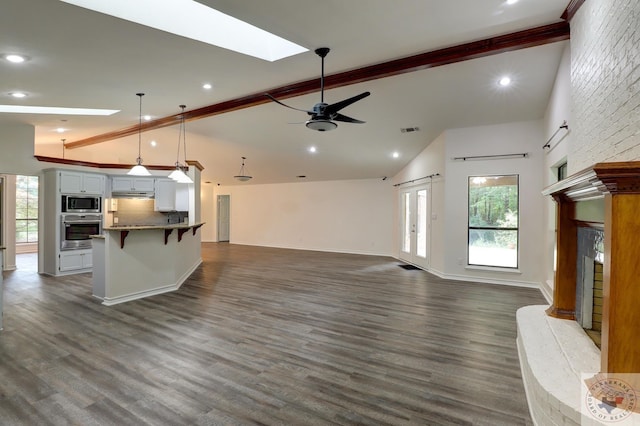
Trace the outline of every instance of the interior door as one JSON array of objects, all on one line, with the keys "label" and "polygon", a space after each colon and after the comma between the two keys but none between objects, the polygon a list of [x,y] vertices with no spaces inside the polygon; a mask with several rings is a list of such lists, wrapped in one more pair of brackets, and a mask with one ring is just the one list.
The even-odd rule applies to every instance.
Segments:
[{"label": "interior door", "polygon": [[430,227],[430,215],[429,190],[427,186],[418,186],[400,190],[400,253],[399,258],[404,261],[426,269],[429,265]]},{"label": "interior door", "polygon": [[218,195],[217,200],[217,238],[218,242],[228,242],[230,238],[229,236],[230,220],[230,195]]}]

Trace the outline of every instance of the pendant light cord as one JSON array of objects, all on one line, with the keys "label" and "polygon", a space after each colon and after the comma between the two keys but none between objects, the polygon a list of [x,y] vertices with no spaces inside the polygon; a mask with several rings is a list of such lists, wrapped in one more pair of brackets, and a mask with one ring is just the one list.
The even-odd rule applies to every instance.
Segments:
[{"label": "pendant light cord", "polygon": [[[186,105],[180,105],[181,110],[182,108],[181,121],[181,128],[180,130],[182,134],[182,141],[184,153],[185,168],[186,166],[186,134],[185,115],[185,111]],[[180,147],[180,134],[179,136],[178,153],[176,166],[180,165],[179,161]]]},{"label": "pendant light cord", "polygon": [[324,56],[322,56],[321,59],[321,103],[324,103]]},{"label": "pendant light cord", "polygon": [[141,165],[142,161],[141,154],[141,145],[142,123],[142,96],[144,96],[144,93],[138,93],[135,95],[139,96],[139,132],[138,151],[137,165]]},{"label": "pendant light cord", "polygon": [[182,119],[183,139],[183,147],[184,155],[183,159],[185,163],[184,162],[184,167],[187,168],[186,157],[187,153],[186,142],[186,126],[185,121],[186,119],[184,114],[184,110],[186,107],[185,105],[181,105],[181,106],[183,110]]}]

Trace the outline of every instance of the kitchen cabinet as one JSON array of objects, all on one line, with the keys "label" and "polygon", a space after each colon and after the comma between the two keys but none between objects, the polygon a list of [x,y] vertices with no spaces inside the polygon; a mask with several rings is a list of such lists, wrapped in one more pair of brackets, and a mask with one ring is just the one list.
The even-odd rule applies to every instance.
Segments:
[{"label": "kitchen cabinet", "polygon": [[105,188],[105,176],[96,174],[68,171],[59,171],[59,187],[60,193],[67,194],[86,194],[103,195]]},{"label": "kitchen cabinet", "polygon": [[128,177],[122,176],[118,176],[116,177],[112,177],[111,182],[111,188],[112,192],[134,191],[145,192],[153,192],[155,187],[155,179],[153,178]]},{"label": "kitchen cabinet", "polygon": [[156,179],[155,199],[155,203],[154,207],[155,211],[163,212],[174,211],[189,211],[189,185],[184,183],[178,183],[170,179]]},{"label": "kitchen cabinet", "polygon": [[87,249],[85,250],[73,250],[60,252],[59,259],[59,271],[61,272],[76,271],[86,269],[91,269],[93,265],[92,249]]}]

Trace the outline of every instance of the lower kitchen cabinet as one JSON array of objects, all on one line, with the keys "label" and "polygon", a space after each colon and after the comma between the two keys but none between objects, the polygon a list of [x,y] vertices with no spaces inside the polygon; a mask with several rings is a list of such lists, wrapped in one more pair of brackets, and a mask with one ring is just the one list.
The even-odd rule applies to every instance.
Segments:
[{"label": "lower kitchen cabinet", "polygon": [[91,249],[87,249],[83,250],[62,251],[59,256],[59,272],[76,271],[85,269],[90,270],[93,266],[93,258]]}]

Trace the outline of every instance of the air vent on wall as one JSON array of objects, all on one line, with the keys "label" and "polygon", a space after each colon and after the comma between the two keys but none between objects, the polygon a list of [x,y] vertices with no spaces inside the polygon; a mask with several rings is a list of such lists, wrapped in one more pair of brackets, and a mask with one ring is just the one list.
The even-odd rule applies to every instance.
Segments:
[{"label": "air vent on wall", "polygon": [[401,132],[404,133],[416,132],[420,130],[420,128],[418,127],[409,127],[405,128],[401,128]]}]

